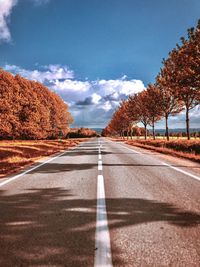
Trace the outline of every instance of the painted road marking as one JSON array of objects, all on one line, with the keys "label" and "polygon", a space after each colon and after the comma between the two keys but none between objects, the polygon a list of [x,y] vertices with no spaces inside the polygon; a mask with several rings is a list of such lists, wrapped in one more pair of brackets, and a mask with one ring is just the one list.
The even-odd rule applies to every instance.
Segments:
[{"label": "painted road marking", "polygon": [[102,161],[100,159],[98,162],[98,170],[102,170],[103,169],[102,165]]},{"label": "painted road marking", "polygon": [[112,267],[112,258],[111,251],[110,238],[107,219],[106,204],[105,199],[105,195],[104,180],[103,175],[98,175],[97,180],[97,200],[96,223],[95,244],[95,259],[94,266],[97,267]]},{"label": "painted road marking", "polygon": [[119,145],[127,149],[128,150],[133,152],[137,154],[142,154],[142,153],[133,149],[127,147],[123,145],[118,143]]},{"label": "painted road marking", "polygon": [[195,179],[199,181],[200,181],[200,177],[192,174],[179,168],[173,166],[164,162],[162,162],[162,164],[175,170],[182,173]]},{"label": "painted road marking", "polygon": [[102,155],[100,153],[99,155],[99,160],[103,159],[102,158]]},{"label": "painted road marking", "polygon": [[1,183],[0,182],[0,187],[4,186],[4,185],[9,183],[19,178],[32,171],[52,161],[60,157],[65,154],[70,152],[76,149],[78,147],[75,147],[70,150],[67,150],[57,156],[54,157],[49,159],[46,161],[36,166],[21,173],[10,178],[9,178]]},{"label": "painted road marking", "polygon": [[[158,160],[161,164],[171,168],[186,175],[191,177],[199,181],[200,181],[200,177],[196,175],[194,175],[190,173],[179,168],[173,166],[164,162]],[[139,152],[133,149],[129,148],[127,148],[127,147],[120,144],[119,145],[129,150],[133,151],[138,154],[142,154],[142,152]],[[151,153],[149,153],[149,156],[151,156]]]}]

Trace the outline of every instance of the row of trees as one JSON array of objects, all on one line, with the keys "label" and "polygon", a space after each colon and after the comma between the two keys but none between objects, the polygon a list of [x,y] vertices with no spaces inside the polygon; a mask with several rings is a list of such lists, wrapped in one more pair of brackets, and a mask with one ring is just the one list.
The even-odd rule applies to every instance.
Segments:
[{"label": "row of trees", "polygon": [[97,132],[95,130],[88,128],[71,128],[67,135],[68,138],[86,138],[95,137],[97,136]]},{"label": "row of trees", "polygon": [[69,124],[73,121],[72,117],[68,110],[68,106],[64,102],[57,94],[51,91],[39,82],[30,81],[18,75],[14,76],[8,72],[0,69],[0,139],[36,139],[57,138],[62,135],[67,135]]},{"label": "row of trees", "polygon": [[165,117],[167,141],[169,139],[168,120],[169,116],[175,115],[184,110],[186,115],[186,126],[187,138],[190,139],[189,122],[189,111],[200,104],[200,19],[197,26],[198,27],[189,29],[187,38],[181,38],[181,45],[177,44],[175,48],[169,53],[169,57],[165,60],[163,60],[163,66],[157,76],[154,84],[149,84],[146,89],[140,93],[129,96],[128,100],[122,102],[119,107],[115,112],[107,127],[104,129],[104,133],[108,134],[115,134],[117,133],[123,135],[124,130],[131,131],[132,125],[133,125],[141,121],[145,129],[145,140],[147,136],[147,127],[148,125],[152,126],[153,132],[153,136],[155,139],[155,123]]}]

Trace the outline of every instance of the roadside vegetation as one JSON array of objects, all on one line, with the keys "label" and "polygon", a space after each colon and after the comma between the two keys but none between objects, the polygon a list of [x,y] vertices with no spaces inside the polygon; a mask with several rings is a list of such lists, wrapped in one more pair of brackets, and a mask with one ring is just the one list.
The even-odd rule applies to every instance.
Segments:
[{"label": "roadside vegetation", "polygon": [[186,131],[187,139],[189,140],[191,136],[190,131],[190,110],[194,108],[200,104],[200,19],[197,26],[198,27],[189,29],[187,38],[181,38],[181,44],[177,44],[175,48],[170,52],[168,58],[163,60],[163,66],[155,79],[155,83],[147,86],[146,90],[130,96],[127,100],[122,101],[119,107],[113,115],[111,120],[102,133],[103,136],[117,136],[124,137],[125,135],[133,137],[133,128],[139,123],[143,123],[143,133],[146,140],[148,133],[147,127],[152,127],[152,135],[154,140],[156,139],[155,130],[156,122],[164,118],[166,128],[165,135],[167,140],[169,141],[169,130],[168,121],[169,117],[185,111]]},{"label": "roadside vegetation", "polygon": [[192,160],[200,163],[200,140],[185,140],[181,139],[177,140],[172,140],[168,141],[159,139],[155,140],[151,139],[145,140],[144,138],[143,140],[139,139],[134,139],[136,140],[130,140],[126,141],[127,144],[143,148],[170,155]]},{"label": "roadside vegetation", "polygon": [[81,142],[87,139],[71,139],[67,140],[28,140],[8,141],[10,140],[4,141],[0,141],[0,179],[7,175],[17,172],[21,170],[25,167],[30,165],[37,161],[43,157],[51,155],[58,152],[61,152],[77,145]]},{"label": "roadside vegetation", "polygon": [[84,127],[80,128],[71,128],[68,133],[67,136],[69,138],[88,138],[95,137],[97,136],[97,132],[94,130],[87,128],[83,128]]}]

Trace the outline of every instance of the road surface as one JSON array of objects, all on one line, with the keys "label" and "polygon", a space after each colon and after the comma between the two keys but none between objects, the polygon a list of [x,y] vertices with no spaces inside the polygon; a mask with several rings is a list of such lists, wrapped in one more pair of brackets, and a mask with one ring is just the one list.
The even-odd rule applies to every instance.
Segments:
[{"label": "road surface", "polygon": [[101,138],[97,138],[81,144],[76,148],[50,160],[46,163],[27,172],[22,175],[0,180],[0,267],[27,266],[36,267],[53,266],[57,267],[90,266],[101,267],[108,266],[147,266],[160,267],[165,266],[200,267],[200,166],[186,161],[171,161],[170,157],[163,158],[156,153],[151,152]]}]

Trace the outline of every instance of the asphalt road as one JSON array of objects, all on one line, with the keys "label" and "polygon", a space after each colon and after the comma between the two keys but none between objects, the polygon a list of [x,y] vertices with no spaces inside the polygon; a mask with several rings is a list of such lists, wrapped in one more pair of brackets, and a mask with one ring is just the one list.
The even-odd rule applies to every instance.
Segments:
[{"label": "asphalt road", "polygon": [[115,143],[102,138],[98,138],[82,143],[79,147],[51,160],[45,164],[11,180],[7,178],[0,181],[0,267],[26,266],[35,267],[53,266],[57,267],[90,266],[100,267],[119,266],[145,266],[160,267],[165,266],[200,267],[200,165],[186,161],[160,156],[156,153],[150,152],[119,143]]}]

